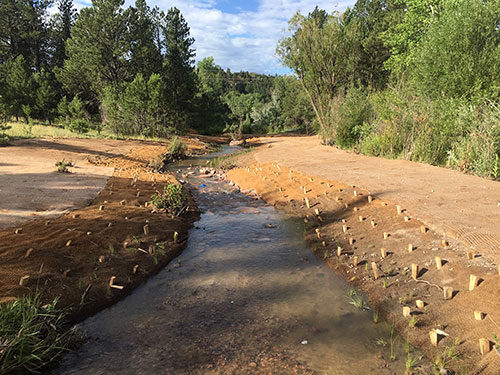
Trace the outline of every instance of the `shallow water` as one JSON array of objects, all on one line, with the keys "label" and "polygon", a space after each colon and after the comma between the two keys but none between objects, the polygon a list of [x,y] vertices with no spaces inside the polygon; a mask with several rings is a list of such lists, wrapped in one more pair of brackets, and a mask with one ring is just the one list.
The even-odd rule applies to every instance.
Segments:
[{"label": "shallow water", "polygon": [[[272,374],[312,373],[327,374],[402,374],[404,353],[398,352],[399,361],[387,363],[382,358],[389,358],[389,347],[377,347],[376,340],[382,337],[389,343],[389,325],[372,323],[372,312],[360,310],[348,303],[348,284],[313,255],[303,240],[303,224],[293,221],[263,202],[232,191],[233,187],[212,178],[199,178],[192,175],[187,178],[202,213],[200,220],[190,232],[187,247],[182,254],[162,271],[119,303],[89,319],[79,326],[89,337],[89,342],[76,352],[66,355],[56,374],[182,374],[251,373],[265,370]],[[184,162],[181,173],[187,173],[188,163]],[[232,151],[225,147],[222,154]]]}]

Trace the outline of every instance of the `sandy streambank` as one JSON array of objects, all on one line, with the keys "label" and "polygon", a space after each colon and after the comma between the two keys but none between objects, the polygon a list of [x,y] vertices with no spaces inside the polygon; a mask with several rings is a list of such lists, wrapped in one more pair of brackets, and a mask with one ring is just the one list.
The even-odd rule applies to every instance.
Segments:
[{"label": "sandy streambank", "polygon": [[[11,300],[25,294],[40,293],[44,302],[60,296],[59,306],[71,307],[71,319],[80,320],[110,305],[127,294],[153,274],[157,272],[179,253],[185,246],[188,230],[200,214],[191,198],[188,212],[178,217],[173,218],[165,213],[155,212],[147,203],[155,192],[162,191],[167,184],[177,182],[173,176],[150,172],[147,163],[167,151],[168,144],[145,142],[128,142],[119,149],[102,153],[100,140],[92,140],[96,145],[87,144],[86,155],[96,168],[104,167],[116,171],[89,205],[51,219],[30,220],[12,227],[0,230],[0,301]],[[72,177],[78,177],[79,170],[72,170]],[[174,232],[179,234],[174,242]],[[121,154],[124,149],[129,151]]]},{"label": "sandy streambank", "polygon": [[[252,164],[244,168],[237,168],[229,171],[227,177],[238,184],[243,191],[252,189],[267,202],[303,220],[306,230],[306,238],[312,250],[351,283],[366,293],[373,307],[380,311],[414,345],[423,349],[431,359],[436,358],[451,346],[455,346],[459,358],[451,360],[447,367],[462,373],[500,374],[500,357],[494,349],[485,355],[480,355],[479,340],[485,338],[493,343],[494,334],[500,335],[500,277],[494,265],[478,252],[468,260],[468,249],[462,242],[440,236],[419,221],[410,210],[400,203],[399,212],[395,203],[381,198],[375,193],[371,194],[355,186],[348,186],[338,182],[304,174],[275,163]],[[439,335],[438,347],[431,346],[430,332],[436,329],[443,331],[449,336]],[[453,290],[453,298],[446,300],[443,293],[447,286]],[[478,277],[479,283],[469,290],[471,274]],[[483,320],[475,320],[474,311],[483,312]],[[373,265],[377,271],[377,280],[372,269]],[[416,270],[416,279],[412,274],[412,269]],[[411,316],[403,316],[409,310]]]}]

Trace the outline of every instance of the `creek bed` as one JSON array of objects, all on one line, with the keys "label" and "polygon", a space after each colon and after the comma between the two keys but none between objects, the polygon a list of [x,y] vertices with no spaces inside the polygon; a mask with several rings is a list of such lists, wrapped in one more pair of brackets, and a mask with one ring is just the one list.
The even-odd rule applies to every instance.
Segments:
[{"label": "creek bed", "polygon": [[[56,374],[224,374],[268,373],[273,374],[403,374],[406,357],[401,339],[397,339],[394,348],[397,359],[390,361],[390,326],[385,323],[373,324],[372,311],[359,309],[349,303],[347,283],[312,254],[305,244],[303,223],[291,219],[260,200],[242,194],[216,177],[200,178],[198,166],[206,163],[207,157],[184,161],[174,166],[180,177],[195,172],[184,178],[202,212],[201,217],[190,232],[186,250],[162,271],[122,301],[83,322],[79,327],[90,339],[79,350],[65,356]],[[233,152],[233,148],[224,147],[222,151],[209,157],[214,157]]]}]

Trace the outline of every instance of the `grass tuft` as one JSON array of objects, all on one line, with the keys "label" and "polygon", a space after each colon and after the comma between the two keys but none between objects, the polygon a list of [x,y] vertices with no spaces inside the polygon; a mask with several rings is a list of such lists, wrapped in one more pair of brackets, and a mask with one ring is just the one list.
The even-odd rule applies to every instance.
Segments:
[{"label": "grass tuft", "polygon": [[0,373],[18,372],[16,373],[38,372],[58,358],[61,353],[66,351],[74,334],[65,325],[66,312],[56,308],[57,298],[50,304],[42,306],[39,296],[26,296],[18,300],[10,302],[0,306]]}]

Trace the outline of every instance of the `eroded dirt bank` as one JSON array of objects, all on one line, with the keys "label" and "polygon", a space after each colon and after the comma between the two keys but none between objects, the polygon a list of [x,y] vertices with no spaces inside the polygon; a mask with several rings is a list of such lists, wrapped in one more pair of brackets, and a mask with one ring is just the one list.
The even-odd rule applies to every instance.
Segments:
[{"label": "eroded dirt bank", "polygon": [[[24,204],[25,210],[30,210],[30,197],[35,200],[34,206],[41,204],[38,200],[51,200],[42,194],[57,179],[88,181],[85,171],[93,169],[104,176],[97,179],[98,183],[76,199],[71,193],[75,188],[66,186],[58,197],[52,197],[51,205],[56,205],[63,200],[65,214],[54,218],[30,220],[30,215],[25,215],[23,223],[19,223],[19,217],[7,228],[0,230],[0,302],[38,292],[44,301],[49,301],[56,297],[60,297],[59,307],[71,307],[71,320],[80,320],[108,306],[129,293],[151,275],[157,272],[183,249],[185,245],[188,230],[200,214],[192,200],[187,212],[181,216],[173,218],[165,213],[155,212],[147,203],[155,191],[162,191],[165,185],[176,181],[173,176],[151,172],[147,165],[149,161],[167,152],[168,143],[132,141],[84,140],[35,140],[16,145],[11,149],[13,154],[27,152],[30,159],[36,159],[37,155],[32,147],[45,148],[42,159],[55,171],[54,161],[62,155],[58,152],[63,148],[67,160],[74,160],[78,156],[77,169],[70,168],[72,173],[49,177],[40,182],[41,195],[30,195],[17,205]],[[192,153],[205,153],[206,143],[188,139]],[[99,188],[99,183],[105,187],[86,205],[92,193]],[[22,178],[22,174],[3,176],[12,180]],[[115,171],[107,181],[103,171]],[[25,187],[19,182],[18,188],[21,192]],[[178,232],[178,239],[174,243],[174,232]],[[110,281],[113,276],[115,287],[110,286]],[[31,179],[38,181],[34,171]],[[4,212],[7,216],[10,211],[4,208]],[[54,148],[52,156],[46,156]],[[8,146],[3,151],[9,152]]]},{"label": "eroded dirt bank", "polygon": [[[356,186],[350,186],[331,180],[304,174],[276,163],[255,163],[254,156],[245,156],[241,163],[247,166],[229,171],[228,178],[237,183],[244,192],[252,189],[267,202],[304,220],[307,240],[314,252],[351,283],[366,293],[371,303],[409,339],[410,343],[423,349],[432,360],[440,356],[450,347],[455,347],[458,358],[449,360],[445,367],[454,370],[459,374],[500,374],[500,356],[493,347],[494,335],[500,335],[500,278],[496,266],[480,251],[476,251],[472,259],[468,259],[467,253],[471,250],[460,241],[438,234],[417,219],[415,214],[402,202],[391,202],[372,192],[370,202],[368,192]],[[430,332],[436,329],[443,331],[449,336],[440,335],[437,348],[430,344]],[[479,342],[481,338],[489,340],[491,352],[480,355]],[[480,283],[469,292],[470,275],[476,275]],[[450,287],[453,291],[452,299],[444,300],[444,287]],[[419,266],[416,280],[412,276],[412,265]],[[475,320],[475,311],[483,313],[483,320]],[[410,308],[411,316],[403,317],[404,307]],[[442,260],[442,269],[437,269],[436,256]],[[376,280],[372,269],[373,262],[377,268],[378,276]],[[398,216],[397,203],[402,211]]]}]

